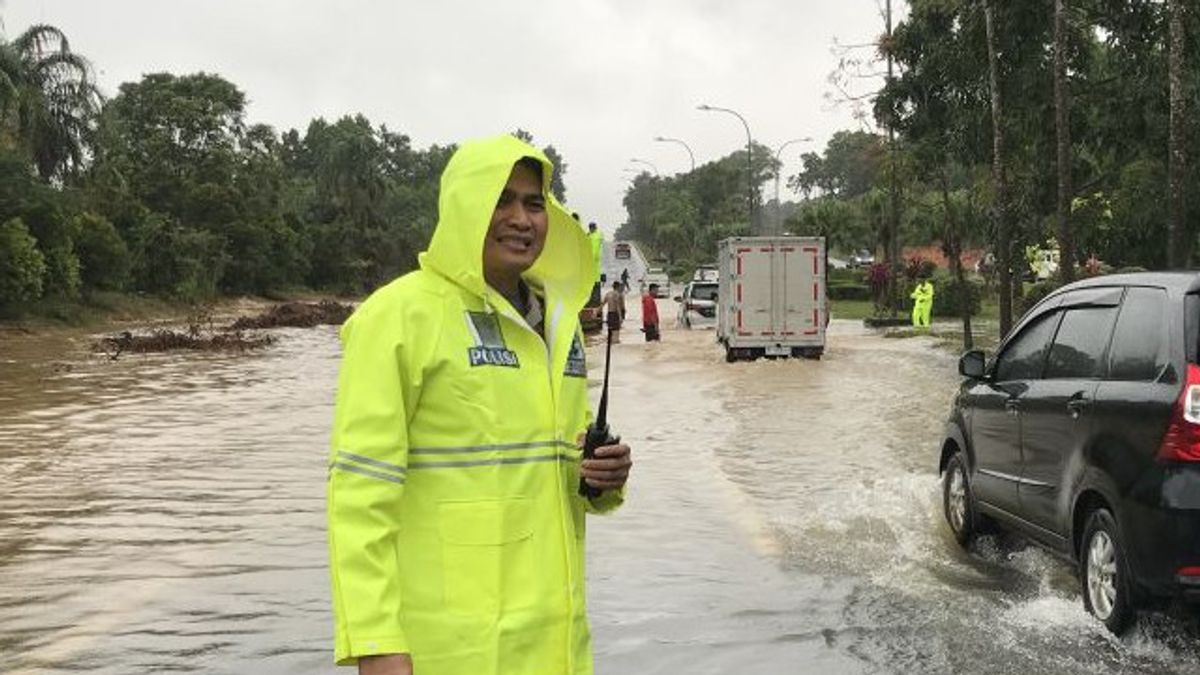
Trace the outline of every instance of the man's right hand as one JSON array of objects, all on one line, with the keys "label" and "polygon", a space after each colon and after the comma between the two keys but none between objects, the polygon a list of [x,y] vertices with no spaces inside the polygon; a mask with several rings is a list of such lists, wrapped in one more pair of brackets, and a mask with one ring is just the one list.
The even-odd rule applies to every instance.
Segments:
[{"label": "man's right hand", "polygon": [[360,658],[358,665],[359,675],[413,675],[413,667],[411,657],[407,654],[394,654],[390,655],[384,655],[364,657]]}]

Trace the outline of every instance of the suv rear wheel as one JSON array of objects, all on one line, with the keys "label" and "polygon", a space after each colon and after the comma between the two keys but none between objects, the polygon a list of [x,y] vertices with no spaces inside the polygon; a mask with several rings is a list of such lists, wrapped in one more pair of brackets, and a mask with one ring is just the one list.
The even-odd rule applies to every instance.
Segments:
[{"label": "suv rear wheel", "polygon": [[959,450],[953,454],[948,461],[943,476],[943,498],[944,514],[957,542],[964,548],[969,545],[977,533],[977,518],[974,498],[970,488],[964,456]]},{"label": "suv rear wheel", "polygon": [[1128,629],[1134,616],[1133,605],[1129,586],[1130,578],[1123,549],[1114,518],[1106,508],[1099,508],[1088,518],[1080,550],[1080,576],[1085,606],[1092,614],[1102,621],[1111,632],[1120,635]]}]

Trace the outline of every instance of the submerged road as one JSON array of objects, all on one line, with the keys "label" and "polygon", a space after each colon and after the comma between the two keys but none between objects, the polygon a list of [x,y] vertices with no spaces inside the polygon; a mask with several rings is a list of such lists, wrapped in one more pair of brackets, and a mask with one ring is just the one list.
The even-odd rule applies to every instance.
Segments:
[{"label": "submerged road", "polygon": [[[935,446],[957,381],[953,358],[924,339],[888,340],[851,322],[834,321],[824,360],[726,364],[709,331],[675,330],[673,302],[660,301],[665,340],[644,345],[633,315],[614,354],[611,422],[634,450],[636,464],[627,507],[615,515],[589,520],[589,590],[598,675],[705,673],[1196,673],[1200,668],[1194,630],[1169,617],[1149,616],[1130,637],[1115,640],[1084,612],[1070,568],[1055,558],[1017,543],[986,537],[971,555],[958,551],[940,515]],[[323,507],[326,449],[338,352],[335,329],[278,330],[279,343],[260,354],[129,357],[114,363],[86,356],[87,335],[3,338],[0,343],[0,570],[0,673],[332,673]],[[590,346],[590,372],[601,374],[601,345]]]}]

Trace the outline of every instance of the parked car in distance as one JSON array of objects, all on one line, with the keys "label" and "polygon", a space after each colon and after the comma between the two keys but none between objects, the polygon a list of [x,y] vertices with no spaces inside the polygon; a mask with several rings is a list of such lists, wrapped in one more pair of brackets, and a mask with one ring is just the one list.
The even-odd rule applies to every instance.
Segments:
[{"label": "parked car in distance", "polygon": [[655,284],[657,292],[655,297],[660,298],[665,298],[670,296],[670,278],[664,269],[659,267],[651,267],[647,269],[642,281],[647,290],[651,284]]},{"label": "parked car in distance", "polygon": [[1170,599],[1199,600],[1200,592],[1200,274],[1179,272],[1104,276],[1071,284],[1046,297],[1024,316],[989,364],[978,350],[963,354],[958,367],[965,378],[954,403],[939,454],[944,513],[958,542],[966,546],[977,533],[993,526],[1016,531],[1077,563],[1085,607],[1116,634],[1128,629],[1137,611]]},{"label": "parked car in distance", "polygon": [[692,281],[686,285],[681,296],[675,296],[675,301],[679,303],[678,320],[681,327],[688,329],[703,327],[710,327],[715,328],[717,319],[717,303],[719,292],[719,286],[718,282]]},{"label": "parked car in distance", "polygon": [[875,257],[868,249],[861,249],[852,253],[847,261],[849,268],[867,267],[875,263]]},{"label": "parked car in distance", "polygon": [[627,242],[616,242],[614,245],[613,253],[615,260],[630,260],[632,256],[632,246]]}]

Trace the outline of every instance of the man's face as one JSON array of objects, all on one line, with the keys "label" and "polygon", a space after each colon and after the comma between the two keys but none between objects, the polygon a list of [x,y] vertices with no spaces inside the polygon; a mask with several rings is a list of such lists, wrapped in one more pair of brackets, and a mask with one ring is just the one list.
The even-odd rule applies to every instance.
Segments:
[{"label": "man's face", "polygon": [[507,276],[523,273],[531,267],[543,250],[548,226],[548,219],[541,181],[536,173],[528,167],[517,163],[513,169],[495,207],[485,241],[483,259],[485,272]]}]

